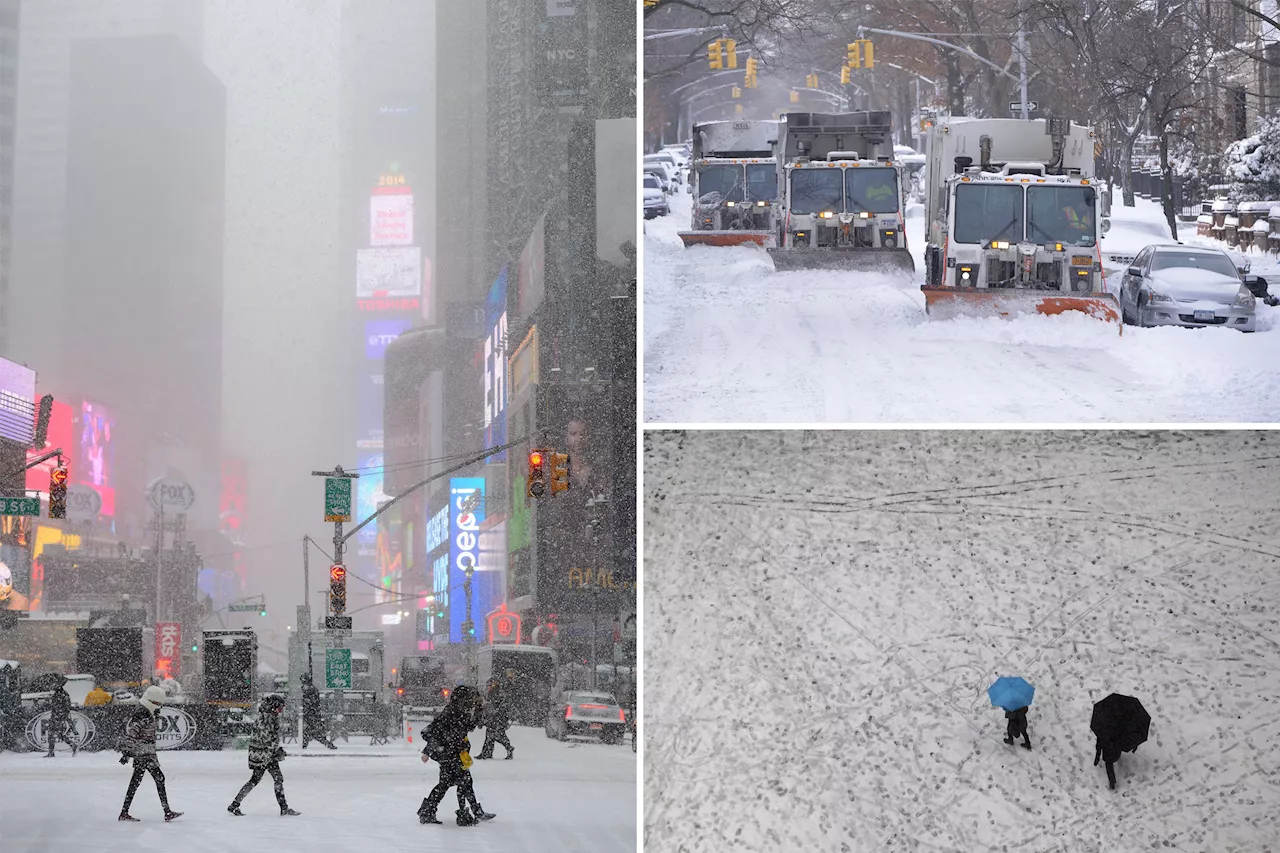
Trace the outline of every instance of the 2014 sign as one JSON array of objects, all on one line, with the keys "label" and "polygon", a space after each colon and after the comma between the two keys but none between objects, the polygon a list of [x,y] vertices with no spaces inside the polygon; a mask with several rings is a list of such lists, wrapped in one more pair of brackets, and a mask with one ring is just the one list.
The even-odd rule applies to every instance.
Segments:
[{"label": "2014 sign", "polygon": [[[78,749],[82,749],[91,743],[97,733],[94,724],[86,715],[76,711],[72,711],[69,719],[71,730],[68,735],[76,744]],[[46,711],[27,722],[26,737],[35,749],[43,750],[48,748],[49,731],[52,711]],[[63,741],[55,740],[55,750],[69,751],[70,747]]]}]

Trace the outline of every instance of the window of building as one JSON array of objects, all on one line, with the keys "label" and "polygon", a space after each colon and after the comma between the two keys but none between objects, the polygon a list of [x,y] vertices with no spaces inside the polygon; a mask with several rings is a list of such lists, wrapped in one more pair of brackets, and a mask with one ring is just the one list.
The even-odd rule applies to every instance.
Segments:
[{"label": "window of building", "polygon": [[1229,90],[1230,96],[1230,119],[1231,125],[1234,129],[1234,139],[1244,139],[1248,134],[1247,111],[1247,102],[1245,89],[1241,87],[1234,87]]}]

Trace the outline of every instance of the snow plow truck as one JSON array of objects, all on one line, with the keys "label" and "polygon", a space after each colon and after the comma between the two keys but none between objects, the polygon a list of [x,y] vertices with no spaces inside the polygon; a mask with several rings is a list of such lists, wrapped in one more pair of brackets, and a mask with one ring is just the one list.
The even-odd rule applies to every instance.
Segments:
[{"label": "snow plow truck", "polygon": [[778,201],[777,170],[774,147],[778,139],[779,122],[775,120],[708,121],[694,126],[689,184],[693,199],[691,230],[678,233],[685,246],[699,245],[730,246],[750,243],[765,245],[774,239],[774,217]]},{"label": "snow plow truck", "polygon": [[923,288],[928,316],[936,318],[959,316],[1011,316],[1023,313],[1054,315],[1072,310],[1118,325],[1122,319],[1117,298],[1105,291],[1100,242],[1110,223],[1102,217],[1100,188],[1092,180],[1095,135],[1091,129],[1059,118],[1031,120],[952,117],[940,119],[929,132],[926,198],[926,276]]},{"label": "snow plow truck", "polygon": [[782,116],[778,180],[782,190],[778,245],[768,250],[777,270],[818,269],[874,270],[886,268],[914,272],[914,262],[907,248],[903,214],[904,204],[903,168],[893,160],[892,122],[888,111],[866,111],[841,114],[794,113]]}]

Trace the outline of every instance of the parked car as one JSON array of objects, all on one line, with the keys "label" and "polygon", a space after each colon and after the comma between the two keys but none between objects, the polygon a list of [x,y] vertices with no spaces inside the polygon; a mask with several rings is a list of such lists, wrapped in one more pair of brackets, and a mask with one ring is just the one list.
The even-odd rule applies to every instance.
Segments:
[{"label": "parked car", "polygon": [[674,190],[674,186],[667,169],[663,164],[654,164],[650,165],[646,164],[643,171],[644,175],[654,175],[659,181],[664,193],[671,194]]},{"label": "parked car", "polygon": [[659,153],[664,153],[671,154],[675,159],[678,166],[684,169],[688,167],[691,154],[689,150],[682,144],[664,146]]},{"label": "parked car", "polygon": [[644,214],[646,220],[669,214],[670,209],[667,197],[657,176],[650,174],[645,174],[643,178],[643,192]]},{"label": "parked car", "polygon": [[1151,245],[1141,250],[1131,263],[1122,279],[1120,298],[1124,322],[1140,326],[1171,325],[1189,327],[1222,326],[1251,333],[1256,328],[1254,287],[1266,293],[1266,282],[1256,276],[1242,276],[1234,260],[1220,249],[1177,245]]},{"label": "parked car", "polygon": [[548,737],[563,741],[570,736],[599,737],[605,744],[618,744],[623,742],[627,725],[625,713],[611,694],[592,691],[569,691],[561,694],[560,701],[552,705],[549,712],[545,730]]},{"label": "parked car", "polygon": [[675,158],[672,154],[668,153],[647,155],[644,158],[644,166],[657,165],[662,167],[673,185],[679,185],[682,181],[682,171]]}]

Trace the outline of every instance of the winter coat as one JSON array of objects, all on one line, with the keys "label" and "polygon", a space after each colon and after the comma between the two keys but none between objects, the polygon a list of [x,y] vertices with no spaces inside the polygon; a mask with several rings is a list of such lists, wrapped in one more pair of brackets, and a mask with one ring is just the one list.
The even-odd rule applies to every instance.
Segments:
[{"label": "winter coat", "polygon": [[249,741],[248,761],[250,768],[264,768],[284,757],[284,752],[280,747],[280,716],[273,711],[260,711],[254,732]]},{"label": "winter coat", "polygon": [[71,702],[68,693],[60,687],[54,690],[50,698],[51,716],[51,720],[55,722],[65,722],[69,720],[71,709]]},{"label": "winter coat", "polygon": [[1012,711],[1006,711],[1005,715],[1008,721],[1007,728],[1010,737],[1019,737],[1025,735],[1027,731],[1027,707],[1023,707]]},{"label": "winter coat", "polygon": [[304,720],[309,723],[319,723],[321,719],[321,697],[318,689],[312,684],[305,684],[302,689],[302,707]]},{"label": "winter coat", "polygon": [[136,709],[125,725],[125,730],[119,745],[120,750],[125,756],[136,757],[156,754],[156,745],[157,727],[155,714],[144,707]]},{"label": "winter coat", "polygon": [[1097,745],[1094,764],[1096,766],[1100,758],[1109,764],[1113,763],[1119,760],[1121,755],[1121,750],[1118,745],[1112,742],[1105,742],[1099,738]]},{"label": "winter coat", "polygon": [[500,729],[507,729],[510,723],[511,713],[509,693],[509,688],[504,685],[497,685],[489,691],[485,701],[484,710],[484,724],[487,728]]},{"label": "winter coat", "polygon": [[448,705],[422,732],[424,743],[423,753],[440,764],[443,772],[458,772],[462,771],[461,753],[471,751],[467,735],[475,726],[475,720],[471,713],[455,705]]}]

